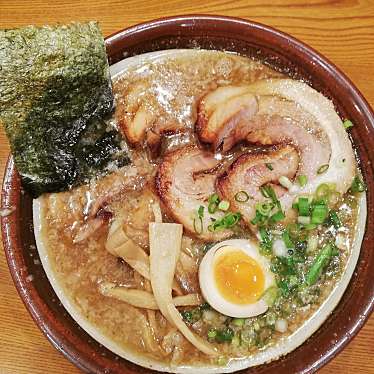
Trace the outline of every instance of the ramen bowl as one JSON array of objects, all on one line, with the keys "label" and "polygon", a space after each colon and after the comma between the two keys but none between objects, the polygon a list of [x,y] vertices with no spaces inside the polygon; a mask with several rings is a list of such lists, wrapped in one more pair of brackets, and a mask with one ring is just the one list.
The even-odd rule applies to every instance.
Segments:
[{"label": "ramen bowl", "polygon": [[[341,118],[349,118],[355,125],[351,133],[361,170],[368,187],[367,194],[367,223],[358,263],[346,290],[338,305],[324,323],[307,341],[287,355],[275,361],[247,369],[250,373],[266,373],[313,372],[328,362],[356,335],[371,313],[374,303],[374,284],[371,280],[374,269],[374,255],[371,247],[374,240],[374,193],[373,182],[374,146],[374,113],[358,90],[342,72],[325,58],[309,47],[290,36],[264,25],[235,18],[193,15],[168,18],[152,21],[117,32],[105,39],[110,66],[126,58],[149,52],[170,49],[206,49],[221,50],[255,58],[292,78],[302,80],[332,100]],[[23,191],[11,156],[6,168],[3,186],[1,207],[14,209],[13,213],[2,219],[3,241],[9,267],[18,292],[36,323],[52,344],[78,367],[89,373],[147,373],[151,372],[116,355],[97,342],[75,322],[59,301],[50,284],[38,258],[32,222],[32,198]]]}]

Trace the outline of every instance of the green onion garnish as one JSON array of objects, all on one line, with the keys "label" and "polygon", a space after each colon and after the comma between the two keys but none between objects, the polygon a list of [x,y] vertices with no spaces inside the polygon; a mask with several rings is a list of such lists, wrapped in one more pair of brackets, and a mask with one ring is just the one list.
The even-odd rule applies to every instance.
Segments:
[{"label": "green onion garnish", "polygon": [[234,213],[229,212],[231,213],[224,214],[226,215],[220,219],[215,220],[213,223],[208,226],[208,230],[212,232],[221,230],[232,227],[238,223],[242,215],[238,212]]},{"label": "green onion garnish", "polygon": [[317,174],[322,174],[328,170],[329,166],[329,164],[323,164],[325,165],[321,165],[317,171]]},{"label": "green onion garnish", "polygon": [[240,191],[235,194],[235,201],[240,202],[247,202],[249,199],[249,195],[244,191]]},{"label": "green onion garnish", "polygon": [[332,256],[333,248],[333,246],[329,243],[328,242],[321,250],[318,254],[308,272],[305,280],[307,285],[310,286],[316,283],[321,274],[323,269],[329,262]]},{"label": "green onion garnish", "polygon": [[214,193],[208,199],[208,211],[210,214],[214,214],[217,211],[219,202],[220,202],[218,194]]},{"label": "green onion garnish", "polygon": [[219,209],[223,211],[227,211],[229,209],[230,205],[230,203],[226,200],[222,200],[218,205],[218,209]]},{"label": "green onion garnish", "polygon": [[289,178],[285,176],[281,176],[279,179],[279,183],[284,187],[288,189],[291,189],[293,185]]},{"label": "green onion garnish", "polygon": [[234,336],[234,332],[231,328],[227,327],[226,328],[219,330],[217,330],[217,335],[216,333],[215,339],[218,343],[231,342]]},{"label": "green onion garnish", "polygon": [[275,223],[282,221],[285,217],[285,214],[280,210],[278,211],[270,217],[270,220]]},{"label": "green onion garnish", "polygon": [[275,170],[274,169],[271,163],[265,163],[266,167],[270,170],[273,171],[271,170]]},{"label": "green onion garnish", "polygon": [[198,211],[198,216],[199,218],[203,218],[204,214],[204,206],[199,206]]},{"label": "green onion garnish", "polygon": [[326,196],[330,191],[329,185],[327,183],[323,183],[319,185],[316,191],[316,196],[319,198]]},{"label": "green onion garnish", "polygon": [[324,204],[318,204],[313,207],[311,217],[311,223],[318,224],[322,224],[325,220],[327,217],[328,213],[328,209],[326,205]]},{"label": "green onion garnish", "polygon": [[296,223],[291,223],[287,225],[287,228],[286,228],[291,238],[296,240],[299,237],[300,233],[300,225]]},{"label": "green onion garnish", "polygon": [[295,246],[293,242],[290,237],[289,231],[287,230],[285,230],[282,235],[282,238],[286,246],[286,248],[291,249],[293,249]]},{"label": "green onion garnish", "polygon": [[304,197],[299,197],[298,202],[298,207],[299,215],[302,216],[308,216],[310,215],[309,208],[309,199]]},{"label": "green onion garnish", "polygon": [[265,291],[261,297],[261,299],[263,299],[268,306],[272,306],[275,302],[279,295],[279,291],[277,287],[275,286],[271,286]]},{"label": "green onion garnish", "polygon": [[307,181],[307,176],[305,175],[300,175],[297,177],[298,185],[299,183],[300,187],[304,187],[307,183],[308,179]]},{"label": "green onion garnish", "polygon": [[208,207],[208,211],[210,214],[214,214],[217,210],[218,209],[218,205],[215,203],[209,203]]},{"label": "green onion garnish", "polygon": [[261,193],[262,193],[264,197],[269,198],[270,198],[275,205],[278,206],[279,209],[281,209],[281,206],[279,201],[273,189],[270,185],[260,186]]},{"label": "green onion garnish", "polygon": [[245,319],[243,318],[234,318],[232,321],[232,322],[234,325],[239,327],[244,325],[245,321]]},{"label": "green onion garnish", "polygon": [[197,234],[201,234],[203,231],[203,225],[202,218],[200,217],[198,218],[194,218],[193,223],[194,230]]},{"label": "green onion garnish", "polygon": [[366,186],[364,182],[363,182],[359,176],[355,176],[355,177],[350,188],[350,191],[353,193],[363,192],[366,190]]},{"label": "green onion garnish", "polygon": [[262,194],[265,198],[270,198],[270,197],[267,186],[262,186],[261,185],[260,190]]},{"label": "green onion garnish", "polygon": [[215,193],[211,195],[208,199],[208,203],[213,203],[218,204],[219,202],[219,198],[218,194]]},{"label": "green onion garnish", "polygon": [[308,223],[310,224],[306,224],[304,227],[305,230],[310,231],[315,229],[316,227],[317,229],[317,225],[313,223]]},{"label": "green onion garnish", "polygon": [[217,330],[213,328],[209,330],[208,331],[207,335],[209,339],[213,339],[215,338],[217,334]]},{"label": "green onion garnish", "polygon": [[329,215],[329,219],[333,226],[337,229],[341,227],[342,225],[342,223],[337,213],[337,212],[332,210]]},{"label": "green onion garnish", "polygon": [[298,223],[303,225],[307,225],[310,224],[311,220],[312,219],[308,216],[298,216]]},{"label": "green onion garnish", "polygon": [[349,120],[347,119],[343,121],[343,125],[346,130],[354,126],[352,122]]},{"label": "green onion garnish", "polygon": [[259,229],[259,233],[260,235],[261,241],[260,245],[265,254],[270,254],[271,252],[273,243],[271,237],[269,233],[265,227],[261,226]]},{"label": "green onion garnish", "polygon": [[256,209],[256,213],[255,217],[251,220],[251,224],[255,225],[259,223],[262,223],[266,221],[267,217],[263,215]]},{"label": "green onion garnish", "polygon": [[263,202],[261,203],[257,203],[256,205],[256,209],[260,214],[264,216],[268,216],[273,208],[274,206],[272,203],[268,202]]}]

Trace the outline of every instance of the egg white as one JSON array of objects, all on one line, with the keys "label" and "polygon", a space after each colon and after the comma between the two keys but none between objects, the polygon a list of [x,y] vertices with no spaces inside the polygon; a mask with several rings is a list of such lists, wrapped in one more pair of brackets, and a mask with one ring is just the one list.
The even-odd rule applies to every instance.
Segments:
[{"label": "egg white", "polygon": [[239,304],[231,303],[223,297],[217,288],[214,276],[214,264],[217,257],[228,251],[241,250],[255,261],[259,265],[264,276],[264,291],[274,284],[274,278],[270,268],[270,264],[268,260],[259,253],[257,245],[249,240],[241,239],[234,239],[220,242],[210,249],[206,254],[202,260],[199,269],[199,281],[201,290],[204,298],[213,308],[223,314],[231,317],[242,318],[252,317],[266,312],[268,306],[264,300],[260,298],[257,302],[249,304]]}]

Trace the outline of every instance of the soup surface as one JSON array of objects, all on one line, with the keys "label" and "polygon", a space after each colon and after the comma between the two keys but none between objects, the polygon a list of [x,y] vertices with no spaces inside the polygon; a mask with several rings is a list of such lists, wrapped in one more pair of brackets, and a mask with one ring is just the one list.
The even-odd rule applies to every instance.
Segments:
[{"label": "soup surface", "polygon": [[[327,100],[304,84],[293,87],[285,76],[259,62],[228,53],[196,51],[148,62],[144,60],[126,69],[114,81],[116,111],[107,128],[114,126],[124,135],[123,150],[132,159],[130,164],[68,192],[46,194],[39,198],[41,205],[41,234],[48,253],[48,261],[58,284],[83,317],[104,335],[126,350],[173,367],[201,365],[226,365],[229,360],[240,360],[263,351],[285,339],[307,323],[338,284],[350,258],[356,230],[362,189],[348,136],[335,140],[331,128],[336,122],[345,130],[337,116],[319,116],[307,109]],[[143,290],[152,295],[152,278],[148,278],[149,224],[160,219],[164,222],[173,222],[183,225],[180,255],[176,265],[172,296],[195,295],[193,300],[177,307],[188,328],[215,349],[216,355],[208,355],[196,347],[158,308],[138,307],[120,295],[122,290]],[[125,256],[114,242],[119,229],[127,244]],[[300,101],[281,92],[296,90]],[[271,78],[275,86],[261,83]],[[216,255],[207,266],[208,254]],[[225,244],[225,239],[236,239],[233,243]],[[336,147],[335,141],[343,142],[341,147]]]}]

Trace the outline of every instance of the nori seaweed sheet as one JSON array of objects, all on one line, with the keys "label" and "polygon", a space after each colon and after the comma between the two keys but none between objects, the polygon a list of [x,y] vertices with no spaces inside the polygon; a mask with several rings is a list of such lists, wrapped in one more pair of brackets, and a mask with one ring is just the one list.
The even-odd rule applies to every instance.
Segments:
[{"label": "nori seaweed sheet", "polygon": [[93,170],[103,170],[109,161],[116,161],[120,166],[130,161],[120,151],[120,135],[113,129],[109,131],[105,119],[113,111],[114,101],[104,41],[97,22],[75,23],[64,25],[37,27],[29,26],[18,29],[0,30],[0,120],[5,128],[17,169],[22,178],[23,186],[35,197],[44,192],[63,191],[84,181],[93,174]]}]

